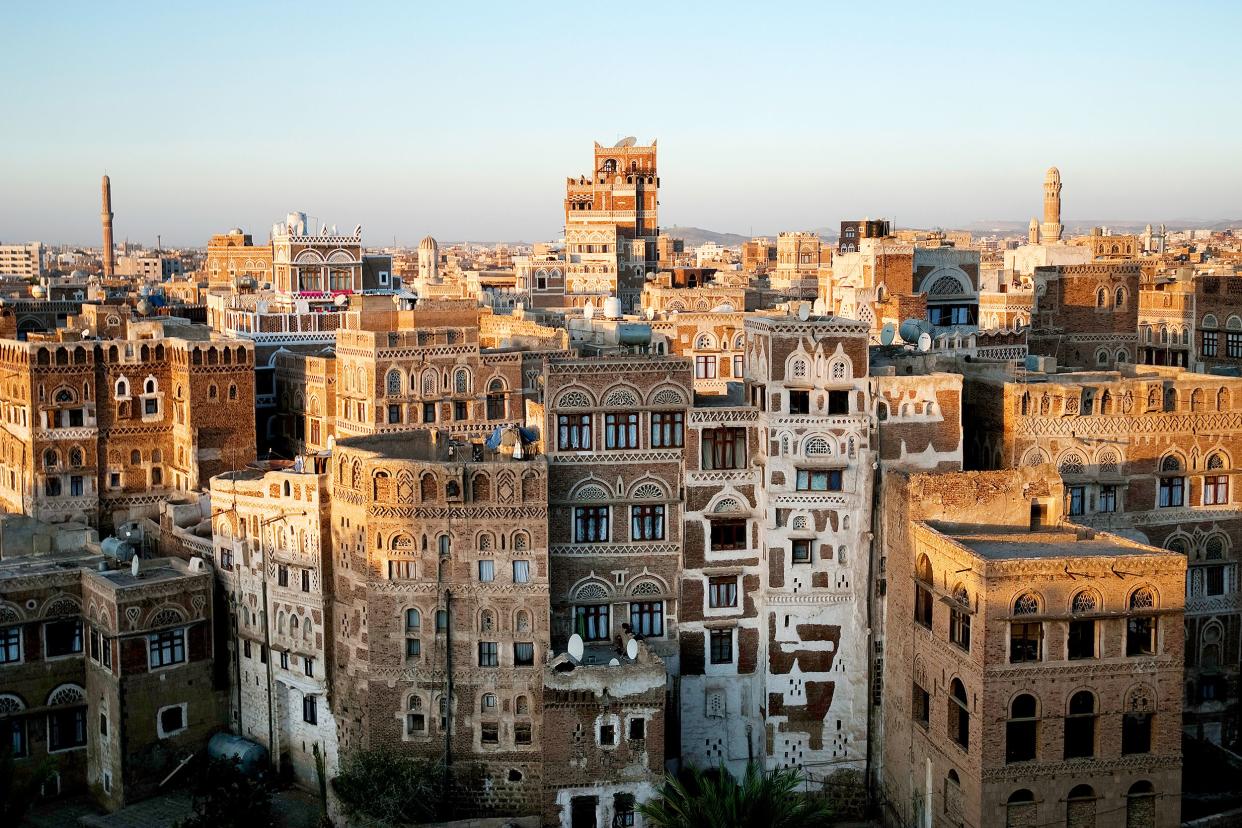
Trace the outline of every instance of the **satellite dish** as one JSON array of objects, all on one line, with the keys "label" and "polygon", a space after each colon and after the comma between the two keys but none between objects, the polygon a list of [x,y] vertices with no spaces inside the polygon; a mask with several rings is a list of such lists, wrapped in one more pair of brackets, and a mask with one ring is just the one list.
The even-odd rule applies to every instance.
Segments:
[{"label": "satellite dish", "polygon": [[131,560],[131,576],[135,578],[139,577],[140,561],[136,552]]},{"label": "satellite dish", "polygon": [[628,136],[618,141],[614,146],[614,148],[626,148],[635,146],[637,143],[637,138],[633,136]]},{"label": "satellite dish", "polygon": [[917,340],[921,332],[921,328],[917,319],[907,319],[901,323],[898,331],[903,341],[907,343],[912,343]]},{"label": "satellite dish", "polygon": [[329,435],[326,442],[326,446],[329,451],[333,451],[335,443],[335,439],[334,435]]},{"label": "satellite dish", "polygon": [[797,318],[801,321],[808,321],[810,314],[810,305],[805,302],[799,302],[797,309]]},{"label": "satellite dish", "polygon": [[304,460],[303,456],[299,455],[295,459],[293,467],[295,473],[302,473],[304,470]]},{"label": "satellite dish", "polygon": [[636,639],[630,638],[626,645],[626,654],[629,659],[634,660],[637,658],[638,652],[638,643]]},{"label": "satellite dish", "polygon": [[881,332],[880,339],[881,343],[886,346],[890,345],[893,343],[895,336],[895,330],[894,326],[891,322],[885,324]]},{"label": "satellite dish", "polygon": [[918,350],[922,352],[926,352],[930,350],[932,342],[930,334],[926,332],[922,332],[918,337],[917,344]]},{"label": "satellite dish", "polygon": [[575,661],[580,661],[584,651],[583,638],[576,633],[570,636],[568,643],[568,653]]},{"label": "satellite dish", "polygon": [[615,658],[610,659],[609,664],[610,667],[615,667],[620,665],[619,659]]},{"label": "satellite dish", "polygon": [[654,319],[655,311],[654,307],[648,307],[645,312],[645,316],[649,321]]},{"label": "satellite dish", "polygon": [[584,319],[588,321],[593,319],[595,312],[594,306],[589,299],[583,309]]},{"label": "satellite dish", "polygon": [[333,301],[335,305],[339,307],[344,307],[349,302],[347,294],[341,293],[336,296]]}]

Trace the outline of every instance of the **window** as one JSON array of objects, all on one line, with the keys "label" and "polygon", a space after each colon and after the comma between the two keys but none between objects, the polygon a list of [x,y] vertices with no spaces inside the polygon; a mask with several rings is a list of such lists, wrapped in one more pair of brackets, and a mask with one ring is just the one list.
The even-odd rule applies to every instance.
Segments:
[{"label": "window", "polygon": [[810,563],[812,559],[811,540],[807,539],[795,539],[791,541],[791,558],[793,563]]},{"label": "window", "polygon": [[1038,622],[1010,622],[1010,663],[1024,663],[1037,662],[1041,660],[1042,631],[1042,624]]},{"label": "window", "polygon": [[185,706],[179,704],[163,708],[158,713],[158,731],[161,738],[176,734],[186,728],[185,713]]},{"label": "window", "polygon": [[707,429],[702,432],[702,469],[709,470],[744,469],[746,465],[746,428],[722,428]]},{"label": "window", "polygon": [[425,715],[423,712],[423,702],[421,698],[417,696],[411,696],[407,703],[407,711],[405,719],[406,723],[406,735],[416,735],[426,732],[426,724]]},{"label": "window", "polygon": [[696,372],[695,375],[697,379],[716,379],[717,360],[715,356],[709,355],[697,355],[695,359]]},{"label": "window", "polygon": [[929,727],[930,721],[930,694],[916,680],[912,686],[912,716],[914,720],[925,728]]},{"label": "window", "polygon": [[1085,512],[1085,487],[1081,486],[1072,486],[1067,488],[1066,499],[1067,499],[1068,513],[1072,516],[1082,516]]},{"label": "window", "polygon": [[55,477],[47,477],[44,482],[44,488],[45,496],[52,497],[56,497],[61,495],[62,488],[60,479]]},{"label": "window", "polygon": [[722,550],[738,550],[747,548],[747,521],[743,519],[732,519],[728,520],[710,520],[711,549],[715,551]]},{"label": "window", "polygon": [[1095,745],[1096,715],[1095,697],[1088,691],[1080,691],[1070,698],[1069,711],[1065,721],[1064,746],[1064,759],[1094,757]]},{"label": "window", "polygon": [[950,697],[948,701],[948,733],[955,742],[965,750],[969,750],[969,716],[968,701],[965,689],[960,679],[954,678],[950,686]]},{"label": "window", "polygon": [[0,745],[8,745],[12,758],[21,758],[28,755],[28,732],[26,720],[15,717],[0,721]]},{"label": "window", "polygon": [[1226,333],[1226,355],[1230,358],[1242,358],[1242,332],[1235,332],[1231,331]]},{"label": "window", "polygon": [[424,402],[422,405],[422,419],[423,423],[432,423],[436,422],[436,403],[432,402]]},{"label": "window", "polygon": [[797,469],[796,485],[797,491],[842,491],[842,471],[838,469],[825,470],[821,469]]},{"label": "window", "polygon": [[526,560],[516,560],[512,562],[513,583],[528,583],[530,579],[530,562]]},{"label": "window", "polygon": [[601,724],[599,727],[599,745],[608,747],[616,745],[616,727],[612,724]]},{"label": "window", "polygon": [[86,746],[86,711],[84,707],[70,710],[57,710],[48,715],[48,750],[53,752],[67,750]]},{"label": "window", "polygon": [[627,413],[618,413],[610,412],[605,415],[605,448],[610,450],[638,448],[639,413],[635,412]]},{"label": "window", "polygon": [[278,586],[283,587],[288,587],[289,577],[288,567],[282,564],[277,567],[278,582]]},{"label": "window", "polygon": [[302,701],[302,710],[303,722],[311,724],[317,724],[317,704],[316,697],[312,695],[304,695]]},{"label": "window", "polygon": [[630,718],[628,725],[628,738],[631,740],[641,740],[645,739],[645,719],[641,717]]},{"label": "window", "polygon": [[610,636],[609,613],[609,605],[604,604],[598,605],[580,605],[575,608],[575,631],[587,641],[607,641]]},{"label": "window", "polygon": [[969,596],[964,587],[958,587],[954,592],[950,615],[950,641],[966,651],[970,651],[970,632],[971,622]]},{"label": "window", "polygon": [[1037,704],[1035,698],[1028,694],[1021,694],[1014,699],[1010,707],[1010,716],[1006,725],[1006,762],[1010,763],[1035,760],[1038,740],[1038,727]]},{"label": "window", "polygon": [[1203,500],[1203,505],[1225,505],[1229,503],[1229,476],[1223,475],[1208,475],[1204,477]]},{"label": "window", "polygon": [[8,664],[17,663],[22,660],[22,628],[17,626],[0,629],[0,664]]},{"label": "window", "polygon": [[[1127,622],[1126,651],[1127,656],[1146,656],[1155,654],[1156,619],[1149,615],[1128,617]],[[1154,609],[1154,599],[1151,591],[1141,587],[1130,596],[1130,612]]]},{"label": "window", "polygon": [[574,508],[574,518],[575,524],[574,540],[578,543],[600,543],[609,541],[609,506],[580,506]]},{"label": "window", "polygon": [[582,414],[558,415],[558,449],[562,451],[571,451],[591,450],[593,446],[591,430],[591,415],[587,413]]},{"label": "window", "polygon": [[528,745],[532,744],[532,725],[529,723],[514,723],[514,740],[516,745]]},{"label": "window", "polygon": [[152,669],[181,663],[186,660],[185,643],[185,629],[176,629],[148,635],[149,645],[149,665]]},{"label": "window", "polygon": [[1214,331],[1206,331],[1202,332],[1201,351],[1202,357],[1210,357],[1215,358],[1218,354],[1218,334]]},{"label": "window", "polygon": [[830,415],[845,415],[849,414],[849,391],[828,391],[828,409],[827,413]]},{"label": "window", "polygon": [[305,592],[309,592],[311,588],[311,571],[304,568],[301,572],[301,591]]},{"label": "window", "polygon": [[733,662],[733,630],[710,630],[710,663],[715,664],[729,664]]},{"label": "window", "polygon": [[713,608],[737,607],[737,579],[733,577],[711,577],[709,581],[709,606]]},{"label": "window", "polygon": [[648,637],[655,637],[662,636],[664,632],[663,623],[664,601],[653,601],[651,602],[631,602],[630,607],[630,623],[632,631],[637,635]]},{"label": "window", "polygon": [[493,560],[488,559],[478,560],[478,580],[481,582],[490,582],[494,581],[494,568],[495,564]]},{"label": "window", "polygon": [[75,654],[83,652],[82,626],[80,621],[75,619],[50,622],[44,625],[44,635],[47,657],[53,658]]},{"label": "window", "polygon": [[453,401],[453,415],[455,420],[462,421],[469,418],[467,401]]},{"label": "window", "polygon": [[286,651],[281,651],[280,656],[281,668],[287,670],[289,667],[289,653]]},{"label": "window", "polygon": [[810,410],[809,392],[804,390],[789,390],[789,414],[809,414]]},{"label": "window", "polygon": [[488,745],[497,745],[499,742],[499,726],[497,722],[483,722],[480,726],[480,738],[481,744]]},{"label": "window", "polygon": [[478,646],[479,662],[479,667],[499,667],[498,652],[498,644],[495,642],[479,642]]},{"label": "window", "polygon": [[413,579],[417,577],[417,565],[416,561],[408,560],[390,560],[388,563],[388,576],[389,580],[407,579]]},{"label": "window", "polygon": [[634,505],[632,509],[632,521],[631,540],[636,541],[665,540],[665,505]]},{"label": "window", "polygon": [[396,424],[401,422],[401,406],[397,405],[387,405],[387,420],[389,424]]},{"label": "window", "polygon": [[1143,754],[1151,752],[1152,736],[1152,714],[1144,712],[1134,712],[1123,715],[1122,732],[1122,754]]},{"label": "window", "polygon": [[435,621],[435,628],[437,633],[448,631],[448,615],[447,611],[443,609],[436,610]]},{"label": "window", "polygon": [[513,646],[514,652],[514,666],[520,667],[534,665],[534,646],[533,642],[515,642]]},{"label": "window", "polygon": [[1116,511],[1117,501],[1117,486],[1109,484],[1100,486],[1098,511],[1104,513],[1111,513]]},{"label": "window", "polygon": [[421,639],[414,637],[407,637],[405,640],[405,655],[407,659],[417,659],[421,657]]},{"label": "window", "polygon": [[684,446],[684,412],[676,411],[672,412],[652,412],[651,417],[651,448],[680,448]]},{"label": "window", "polygon": [[928,629],[931,629],[933,621],[932,575],[930,562],[926,555],[921,555],[916,566],[915,622]]}]

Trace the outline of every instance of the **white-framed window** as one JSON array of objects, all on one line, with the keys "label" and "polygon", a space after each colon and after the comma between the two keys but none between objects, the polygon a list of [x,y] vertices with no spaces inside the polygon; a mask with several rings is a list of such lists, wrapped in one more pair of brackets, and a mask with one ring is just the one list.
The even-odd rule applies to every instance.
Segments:
[{"label": "white-framed window", "polygon": [[188,726],[188,704],[183,702],[158,708],[156,720],[158,738],[167,738],[178,734],[186,730]]},{"label": "white-framed window", "polygon": [[185,628],[178,628],[148,635],[149,645],[149,669],[155,669],[179,664],[186,662],[186,632]]}]

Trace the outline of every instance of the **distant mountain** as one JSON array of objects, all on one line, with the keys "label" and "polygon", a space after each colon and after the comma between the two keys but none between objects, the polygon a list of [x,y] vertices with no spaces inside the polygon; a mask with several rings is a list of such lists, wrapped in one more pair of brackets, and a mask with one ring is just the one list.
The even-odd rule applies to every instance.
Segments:
[{"label": "distant mountain", "polygon": [[683,239],[687,247],[696,247],[712,241],[723,247],[738,246],[749,241],[752,237],[733,233],[723,233],[695,227],[684,227],[674,226],[661,228],[660,233],[670,237]]},{"label": "distant mountain", "polygon": [[[1118,234],[1140,234],[1149,222],[1156,229],[1162,222],[1170,232],[1201,229],[1218,231],[1242,226],[1242,220],[1202,220],[1176,219],[1144,221],[1114,219],[1114,220],[1064,220],[1067,236],[1089,234],[1094,227],[1107,227],[1110,232]],[[1026,234],[1029,222],[1005,220],[979,220],[968,224],[962,228],[976,235],[998,234]]]}]

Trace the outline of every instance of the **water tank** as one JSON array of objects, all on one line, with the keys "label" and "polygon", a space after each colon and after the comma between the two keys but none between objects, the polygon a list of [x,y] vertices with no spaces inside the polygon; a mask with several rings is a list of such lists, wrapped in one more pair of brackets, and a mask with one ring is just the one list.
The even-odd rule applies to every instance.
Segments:
[{"label": "water tank", "polygon": [[247,775],[253,774],[265,769],[267,762],[267,749],[261,745],[231,733],[221,732],[213,735],[208,744],[208,756],[212,759],[238,759],[240,770]]},{"label": "water tank", "polygon": [[614,296],[609,296],[604,299],[603,308],[605,318],[610,319],[617,319],[621,317],[620,303],[618,298]]},{"label": "water tank", "polygon": [[617,326],[617,332],[619,343],[625,345],[646,345],[650,343],[652,334],[650,325],[639,323],[622,323]]},{"label": "water tank", "polygon": [[127,563],[134,555],[134,547],[128,542],[116,537],[107,537],[101,541],[100,546],[102,554],[106,557],[111,558],[123,563]]}]

